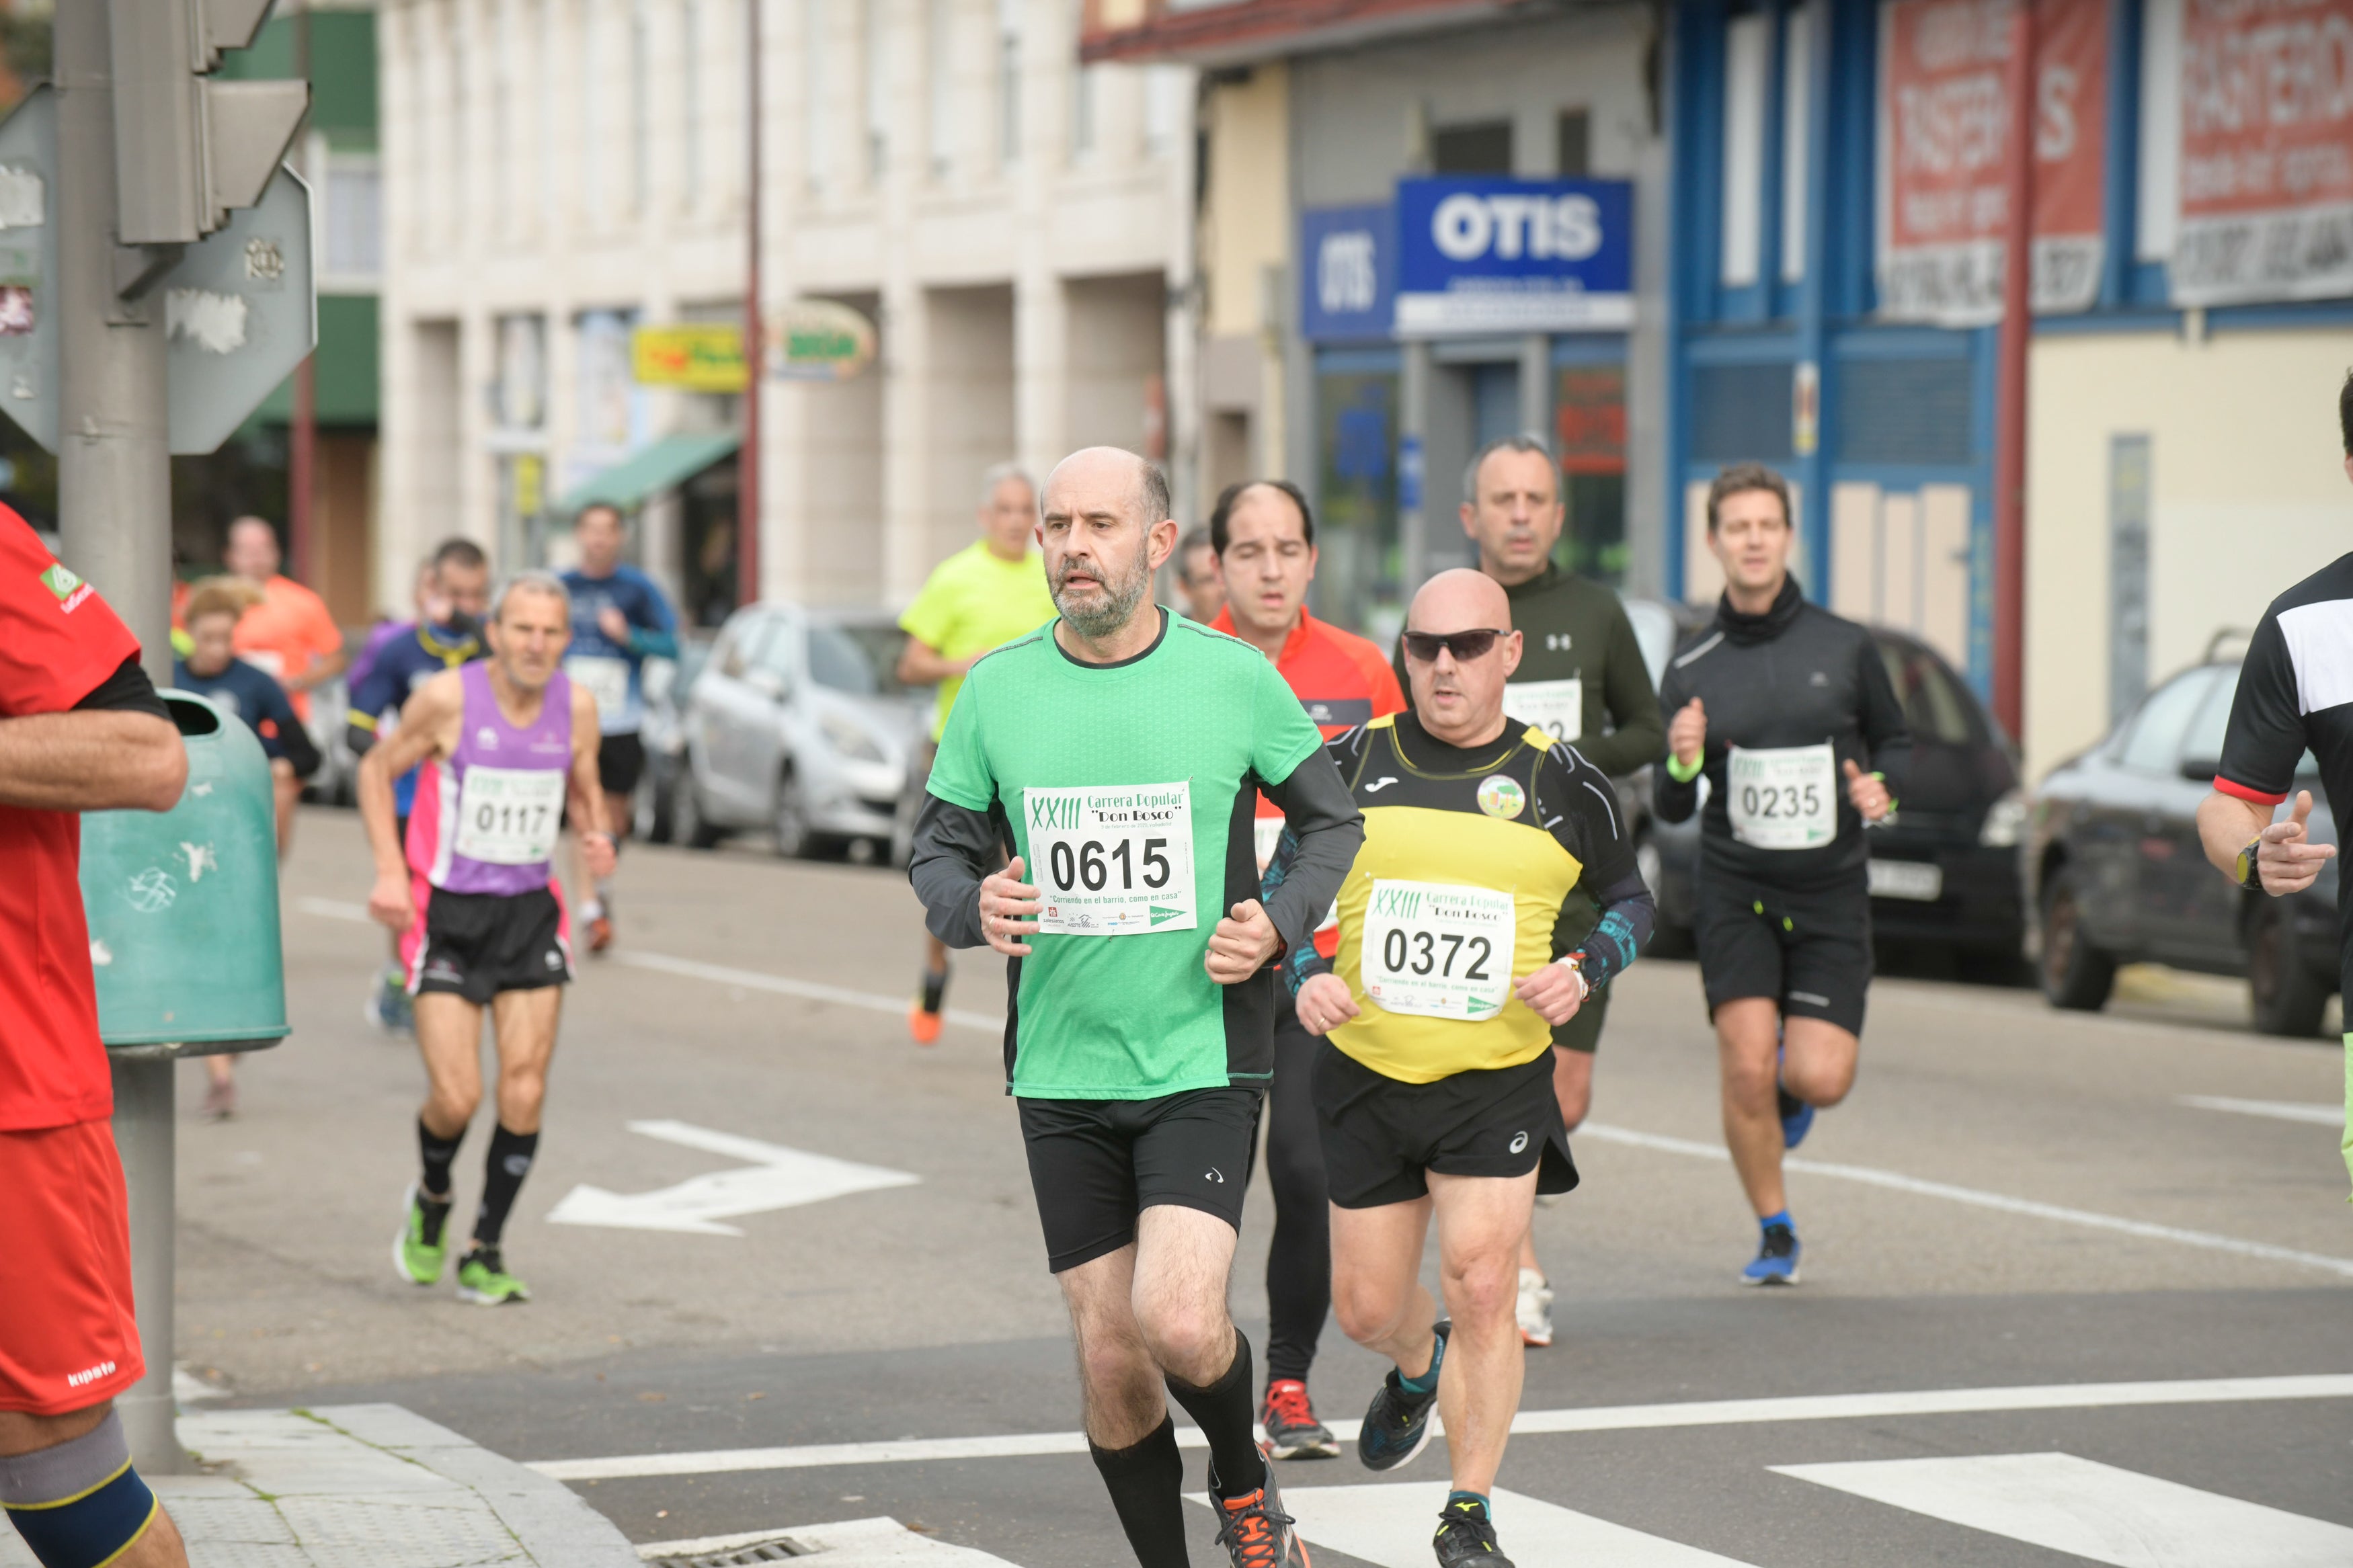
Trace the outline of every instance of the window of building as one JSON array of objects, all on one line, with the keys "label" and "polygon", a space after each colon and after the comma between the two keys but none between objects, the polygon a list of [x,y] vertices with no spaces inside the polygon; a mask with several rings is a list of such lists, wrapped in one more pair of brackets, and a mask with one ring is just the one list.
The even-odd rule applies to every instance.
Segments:
[{"label": "window of building", "polygon": [[[1077,63],[1074,58],[1070,73],[1071,91],[1069,140],[1072,156],[1082,158],[1091,155],[1096,148],[1096,102],[1100,66]],[[1073,37],[1083,27],[1083,3],[1071,6]]]},{"label": "window of building", "polygon": [[2141,8],[2141,58],[2139,64],[2139,129],[2135,259],[2146,262],[2165,261],[2172,256],[2179,222],[2179,141],[2181,132],[2182,0],[2144,0]]},{"label": "window of building", "polygon": [[1733,17],[1725,31],[1720,279],[1725,287],[1739,288],[1757,284],[1759,275],[1767,83],[1772,17],[1763,12]]},{"label": "window of building", "polygon": [[1395,471],[1395,443],[1398,427],[1398,375],[1389,369],[1320,373],[1316,381],[1319,478],[1317,542],[1320,559],[1314,586],[1316,614],[1388,643],[1402,626],[1402,595]]},{"label": "window of building", "polygon": [[703,0],[683,0],[681,15],[679,87],[681,94],[681,195],[689,212],[700,208],[703,182],[702,150],[703,121],[701,106]]},{"label": "window of building", "polygon": [[997,14],[997,88],[998,157],[1001,163],[1009,167],[1019,161],[1022,130],[1020,109],[1021,85],[1021,0],[998,0]]},{"label": "window of building", "polygon": [[953,168],[955,142],[953,106],[953,0],[928,0],[925,62],[929,163],[935,176],[947,174]]},{"label": "window of building", "polygon": [[1791,367],[1786,363],[1699,364],[1691,371],[1692,421],[1691,457],[1697,463],[1722,464],[1744,461],[1782,462],[1792,455]]},{"label": "window of building", "polygon": [[337,279],[357,282],[374,280],[382,272],[381,201],[382,181],[378,160],[372,154],[330,154],[326,163],[321,273]]},{"label": "window of building", "polygon": [[1193,76],[1188,67],[1155,64],[1145,68],[1145,150],[1154,156],[1164,156],[1175,148],[1180,137],[1187,134],[1191,124]]},{"label": "window of building", "polygon": [[809,190],[823,190],[828,164],[828,121],[826,97],[828,57],[824,0],[803,0],[803,90],[805,177]]},{"label": "window of building", "polygon": [[1813,30],[1816,17],[1815,0],[1810,0],[1785,13],[1783,39],[1780,244],[1779,274],[1783,283],[1795,283],[1803,279],[1807,266],[1807,234],[1811,121]]},{"label": "window of building", "polygon": [[1561,178],[1581,178],[1590,174],[1590,112],[1583,108],[1560,110],[1556,118],[1556,175]]},{"label": "window of building", "polygon": [[1834,378],[1838,459],[1848,463],[1966,466],[1973,460],[1973,367],[1967,358],[1939,359],[1858,359],[1840,363]]},{"label": "window of building", "polygon": [[1623,583],[1628,563],[1625,521],[1626,431],[1625,372],[1622,364],[1583,364],[1559,367],[1556,376],[1554,415],[1566,520],[1556,555],[1565,568],[1618,586]]},{"label": "window of building", "polygon": [[1430,137],[1431,169],[1434,174],[1510,174],[1513,171],[1513,124],[1508,119],[1432,128]]},{"label": "window of building", "polygon": [[888,159],[889,111],[889,59],[884,0],[865,0],[863,11],[864,102],[864,153],[866,171],[870,180],[881,178]]}]

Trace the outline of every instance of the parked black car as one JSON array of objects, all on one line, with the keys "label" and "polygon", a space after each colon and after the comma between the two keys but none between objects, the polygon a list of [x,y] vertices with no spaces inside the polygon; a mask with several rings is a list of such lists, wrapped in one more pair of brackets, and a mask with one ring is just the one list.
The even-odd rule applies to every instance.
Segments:
[{"label": "parked black car", "polygon": [[[2208,863],[2196,829],[2195,812],[2211,788],[2239,673],[2238,664],[2216,659],[2188,668],[2151,692],[2107,739],[2052,772],[2037,795],[2025,847],[2025,873],[2041,918],[2041,984],[2055,1007],[2096,1010],[2107,1002],[2118,964],[2141,960],[2249,979],[2253,1023],[2265,1034],[2304,1037],[2318,1034],[2328,996],[2337,988],[2337,862],[2329,861],[2308,890],[2281,900],[2242,890]],[[2307,826],[2316,842],[2337,842],[2334,824],[2308,752],[2298,768],[2297,787],[2312,789],[2316,803]]]},{"label": "parked black car", "polygon": [[[1905,709],[1915,744],[1909,776],[1894,819],[1870,831],[1873,932],[1879,941],[1931,944],[1952,951],[1964,966],[1991,978],[2006,979],[2020,966],[2026,921],[2016,852],[2027,813],[2014,747],[1965,682],[1936,651],[1904,632],[1874,626],[1872,633]],[[1660,821],[1647,809],[1647,783],[1637,826],[1637,856],[1658,900],[1660,929],[1670,952],[1688,948],[1698,847],[1698,815],[1678,825]],[[1628,606],[1656,683],[1673,648],[1711,619],[1712,610],[1679,605],[1666,606],[1675,624],[1662,631],[1663,618],[1637,600]]]}]

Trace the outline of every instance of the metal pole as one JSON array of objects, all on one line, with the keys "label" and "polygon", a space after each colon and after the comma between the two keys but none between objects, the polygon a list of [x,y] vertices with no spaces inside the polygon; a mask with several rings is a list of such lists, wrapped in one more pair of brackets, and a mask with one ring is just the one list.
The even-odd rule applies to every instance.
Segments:
[{"label": "metal pole", "polygon": [[[289,450],[288,552],[293,579],[314,588],[321,586],[318,574],[320,551],[315,535],[316,391],[316,351],[303,359],[295,370]],[[307,3],[292,18],[296,75],[307,82],[311,73],[311,11]],[[316,175],[306,155],[300,157],[302,174],[319,189]]]},{"label": "metal pole", "polygon": [[747,39],[746,91],[746,263],[743,330],[746,383],[742,397],[744,436],[738,457],[737,540],[738,605],[756,603],[760,596],[761,465],[760,461],[761,395],[765,357],[761,302],[762,277],[762,0],[745,0]]},{"label": "metal pole", "polygon": [[1427,341],[1414,340],[1402,343],[1399,384],[1399,424],[1398,525],[1400,610],[1407,608],[1429,573],[1427,437],[1433,369],[1430,345]]},{"label": "metal pole", "polygon": [[[58,157],[60,530],[67,563],[94,585],[141,640],[144,667],[160,687],[170,680],[171,491],[167,441],[166,345],[160,297],[124,300],[118,294],[115,147],[107,5],[79,0],[55,10],[54,60],[58,108]],[[148,1370],[139,1384],[116,1401],[138,1466],[149,1473],[178,1472],[185,1464],[174,1430],[174,1073],[171,1061],[114,1061],[115,1131],[128,1189],[135,1307]],[[127,273],[143,271],[134,252]]]},{"label": "metal pole", "polygon": [[1998,720],[2014,739],[2022,735],[2024,491],[2027,429],[2028,356],[2031,340],[2034,120],[2033,64],[2035,36],[2032,0],[2014,0],[2006,79],[2010,112],[2006,154],[2006,211],[2004,298],[1998,357],[1995,485],[1993,701]]}]

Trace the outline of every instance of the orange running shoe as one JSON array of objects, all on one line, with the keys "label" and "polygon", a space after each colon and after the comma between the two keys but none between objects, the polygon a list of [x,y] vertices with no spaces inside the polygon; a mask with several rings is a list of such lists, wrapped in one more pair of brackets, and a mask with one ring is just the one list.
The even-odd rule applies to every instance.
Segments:
[{"label": "orange running shoe", "polygon": [[1308,1553],[1293,1528],[1294,1520],[1282,1510],[1274,1477],[1270,1469],[1261,1487],[1241,1496],[1228,1498],[1217,1494],[1212,1468],[1212,1500],[1221,1521],[1218,1542],[1227,1549],[1232,1568],[1312,1568]]},{"label": "orange running shoe", "polygon": [[592,954],[604,952],[609,948],[614,939],[614,924],[609,915],[600,913],[588,921],[588,950]]},{"label": "orange running shoe", "polygon": [[909,1009],[908,1020],[911,1037],[917,1044],[927,1047],[935,1044],[941,1036],[944,1024],[941,1013],[925,1010],[919,1005]]}]

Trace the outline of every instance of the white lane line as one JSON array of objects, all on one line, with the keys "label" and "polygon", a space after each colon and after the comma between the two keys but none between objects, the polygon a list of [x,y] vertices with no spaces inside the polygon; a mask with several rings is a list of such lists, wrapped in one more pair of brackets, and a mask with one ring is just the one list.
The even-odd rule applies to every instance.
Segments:
[{"label": "white lane line", "polygon": [[[1426,1568],[1430,1560],[1430,1538],[1450,1488],[1443,1482],[1284,1489],[1282,1506],[1296,1519],[1299,1534],[1310,1544],[1333,1549],[1382,1568]],[[1489,1495],[1500,1544],[1518,1568],[1586,1568],[1601,1562],[1614,1568],[1748,1568],[1739,1561],[1651,1535],[1499,1488]],[[1206,1496],[1195,1493],[1193,1500],[1206,1504]]]},{"label": "white lane line", "polygon": [[2185,1107],[2334,1127],[2342,1126],[2347,1119],[2347,1107],[2327,1102],[2295,1102],[2206,1096],[2181,1096],[2177,1101]]},{"label": "white lane line", "polygon": [[[618,964],[728,985],[903,1017],[910,1004],[904,999],[644,951],[620,950],[608,956]],[[370,921],[364,904],[305,896],[294,900],[300,911],[324,918],[364,922]],[[950,1008],[943,1015],[948,1024],[1001,1037],[1005,1027],[1004,1017]]]},{"label": "white lane line", "polygon": [[[2337,1398],[2353,1398],[2353,1373],[1934,1390],[1523,1411],[1512,1424],[1514,1434],[1551,1434],[1936,1415]],[[528,1467],[552,1478],[566,1481],[1087,1453],[1086,1438],[1079,1431],[666,1453],[540,1461]],[[1188,1448],[1205,1446],[1198,1428],[1178,1426],[1178,1442]]]},{"label": "white lane line", "polygon": [[795,1556],[823,1554],[831,1559],[828,1568],[896,1568],[900,1564],[962,1564],[968,1568],[1015,1568],[1005,1560],[976,1549],[950,1544],[919,1533],[888,1516],[647,1544],[637,1548],[640,1559],[650,1562],[665,1558],[713,1558],[770,1543],[784,1543]]},{"label": "white lane line", "polygon": [[[1978,1207],[2149,1239],[2325,1270],[2347,1278],[2353,1278],[2353,1260],[2242,1238],[2140,1221],[1914,1177],[1870,1167],[1793,1158],[1784,1161],[1785,1170],[1884,1188]],[[1588,1122],[1573,1136],[1721,1162],[1729,1160],[1724,1146]]]},{"label": "white lane line", "polygon": [[2121,1568],[2341,1568],[2353,1562],[2353,1529],[2200,1489],[2059,1452],[1772,1467],[1779,1472],[1958,1525]]}]

